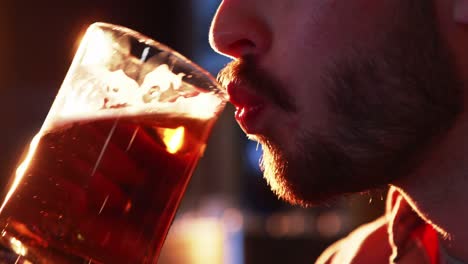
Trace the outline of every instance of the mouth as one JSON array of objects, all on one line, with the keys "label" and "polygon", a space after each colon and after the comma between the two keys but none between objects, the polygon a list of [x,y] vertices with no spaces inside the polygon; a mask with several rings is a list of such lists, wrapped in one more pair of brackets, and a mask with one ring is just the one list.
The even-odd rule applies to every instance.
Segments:
[{"label": "mouth", "polygon": [[262,122],[261,122],[263,114],[270,103],[263,97],[257,94],[252,90],[245,85],[241,85],[233,83],[229,83],[226,88],[228,93],[230,102],[236,107],[235,117],[237,121],[245,133],[250,134],[257,134],[261,132],[262,128]]}]

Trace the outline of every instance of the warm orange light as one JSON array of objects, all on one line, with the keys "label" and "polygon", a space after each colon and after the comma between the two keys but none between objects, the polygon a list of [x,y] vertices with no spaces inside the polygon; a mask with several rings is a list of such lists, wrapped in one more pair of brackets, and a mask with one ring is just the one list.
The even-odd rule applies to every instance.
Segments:
[{"label": "warm orange light", "polygon": [[195,217],[187,215],[176,220],[171,229],[164,247],[162,254],[170,263],[208,264],[217,264],[222,263],[226,253],[226,247],[225,243],[226,239],[223,232],[223,226],[219,219],[208,217]]},{"label": "warm orange light", "polygon": [[25,246],[23,246],[22,242],[18,240],[14,237],[13,236],[10,240],[11,247],[16,254],[23,256],[25,256],[27,252],[27,250]]},{"label": "warm orange light", "polygon": [[207,218],[201,218],[191,224],[191,229],[187,235],[191,241],[190,249],[189,253],[191,257],[192,263],[197,264],[214,264],[222,262],[223,250],[223,236],[221,223],[217,219]]},{"label": "warm orange light", "polygon": [[178,152],[181,148],[183,144],[184,140],[184,138],[185,130],[183,126],[181,126],[174,129],[170,129],[168,128],[164,129],[163,134],[163,140],[166,146],[167,151],[172,154],[174,154]]},{"label": "warm orange light", "polygon": [[[12,221],[8,223],[19,235],[24,238],[26,237],[30,240],[34,240],[34,243],[36,243],[44,247],[47,247],[48,243],[39,236],[31,231],[25,224],[18,222],[12,220]],[[6,234],[6,230],[4,234],[2,234],[2,235]]]},{"label": "warm orange light", "polygon": [[3,211],[4,207],[20,183],[23,178],[26,171],[38,146],[40,139],[42,135],[41,133],[38,133],[32,140],[27,154],[25,158],[21,164],[17,167],[15,177],[11,186],[1,207],[0,208],[0,213]]}]

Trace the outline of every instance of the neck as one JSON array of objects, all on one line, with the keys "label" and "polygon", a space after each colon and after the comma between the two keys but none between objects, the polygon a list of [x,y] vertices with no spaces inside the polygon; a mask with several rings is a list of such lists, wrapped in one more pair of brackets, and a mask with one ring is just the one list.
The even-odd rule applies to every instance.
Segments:
[{"label": "neck", "polygon": [[394,184],[423,219],[432,224],[441,235],[441,245],[447,254],[457,259],[468,262],[468,253],[466,249],[468,242],[468,231],[466,225],[468,221],[468,181],[468,113],[464,113],[459,119],[456,124],[433,150],[428,155],[421,166],[410,176]]}]

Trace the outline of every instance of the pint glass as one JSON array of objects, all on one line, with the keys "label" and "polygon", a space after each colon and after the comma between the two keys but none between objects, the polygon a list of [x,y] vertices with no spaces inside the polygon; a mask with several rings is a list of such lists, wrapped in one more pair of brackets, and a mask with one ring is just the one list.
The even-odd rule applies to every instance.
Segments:
[{"label": "pint glass", "polygon": [[210,130],[225,105],[226,95],[210,75],[173,50],[138,33],[120,26],[102,23],[97,23],[90,26],[85,35],[43,126],[31,142],[8,185],[0,209],[0,245],[10,250],[11,263],[155,263],[174,215],[197,161],[203,153]]}]

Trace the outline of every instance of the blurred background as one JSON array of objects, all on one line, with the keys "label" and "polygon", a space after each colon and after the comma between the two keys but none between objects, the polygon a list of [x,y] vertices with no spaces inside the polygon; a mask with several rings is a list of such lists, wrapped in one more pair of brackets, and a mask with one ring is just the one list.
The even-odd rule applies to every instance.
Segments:
[{"label": "blurred background", "polygon": [[[178,263],[231,264],[270,263],[312,263],[329,244],[344,236],[357,226],[382,214],[386,191],[380,191],[346,197],[319,207],[306,209],[289,206],[275,197],[267,186],[258,167],[261,150],[255,142],[248,141],[233,119],[234,108],[229,105],[214,129],[207,149],[190,184],[164,246],[159,263],[166,264]],[[150,1],[90,0],[45,0],[39,1],[1,0],[0,6],[0,111],[2,118],[0,129],[0,183],[3,187],[18,161],[19,156],[42,124],[70,64],[79,40],[87,26],[96,21],[101,21],[127,26],[170,46],[194,61],[215,75],[229,60],[214,53],[208,45],[208,28],[220,0],[154,0]]]}]

